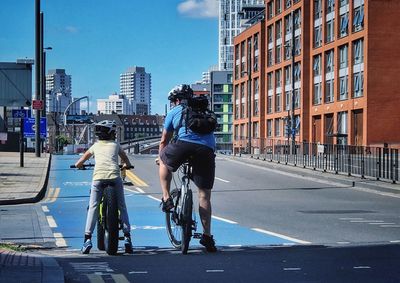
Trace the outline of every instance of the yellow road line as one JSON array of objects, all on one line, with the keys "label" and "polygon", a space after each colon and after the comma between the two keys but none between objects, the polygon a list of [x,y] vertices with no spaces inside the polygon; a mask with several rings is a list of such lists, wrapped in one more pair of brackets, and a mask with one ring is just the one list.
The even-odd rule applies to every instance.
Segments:
[{"label": "yellow road line", "polygon": [[53,193],[54,195],[54,188],[49,188],[49,189],[44,200],[44,202],[49,202],[49,201],[51,197]]},{"label": "yellow road line", "polygon": [[67,244],[64,238],[63,237],[62,233],[53,233],[54,238],[56,239],[56,243],[57,247],[67,247]]},{"label": "yellow road line", "polygon": [[135,186],[147,187],[148,185],[141,179],[133,173],[132,172],[127,170],[126,173],[127,176],[132,182]]}]

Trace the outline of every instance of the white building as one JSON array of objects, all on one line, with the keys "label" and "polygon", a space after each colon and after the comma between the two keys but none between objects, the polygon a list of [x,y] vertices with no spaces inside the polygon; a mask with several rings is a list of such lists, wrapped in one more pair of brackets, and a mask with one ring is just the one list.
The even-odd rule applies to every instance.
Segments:
[{"label": "white building", "polygon": [[[71,76],[66,74],[64,69],[55,69],[53,70],[49,70],[46,76],[46,112],[48,113],[52,112],[59,113],[64,113],[66,108],[73,100],[72,95],[71,80]],[[80,103],[75,103],[77,104],[72,105],[69,111],[70,114],[80,114]]]},{"label": "white building", "polygon": [[120,114],[129,115],[131,111],[129,103],[129,101],[124,95],[113,93],[115,94],[110,95],[108,99],[97,99],[97,110],[99,114]]},{"label": "white building", "polygon": [[147,115],[151,114],[151,74],[145,72],[145,67],[141,67],[133,66],[135,67],[128,68],[128,70],[120,75],[120,94],[125,96],[129,101],[132,112],[126,114],[143,114]]},{"label": "white building", "polygon": [[[265,0],[220,0],[219,3],[219,70],[224,70],[233,71],[233,51],[234,47],[233,42],[234,37],[238,35],[242,30],[241,24],[243,17],[249,18],[261,10],[265,9]],[[243,14],[242,8],[248,8],[247,12],[244,16]],[[248,11],[252,10],[252,12]]]},{"label": "white building", "polygon": [[205,84],[210,84],[210,73],[213,71],[217,71],[218,69],[218,65],[214,65],[210,67],[207,71],[202,73],[202,82],[200,83]]}]

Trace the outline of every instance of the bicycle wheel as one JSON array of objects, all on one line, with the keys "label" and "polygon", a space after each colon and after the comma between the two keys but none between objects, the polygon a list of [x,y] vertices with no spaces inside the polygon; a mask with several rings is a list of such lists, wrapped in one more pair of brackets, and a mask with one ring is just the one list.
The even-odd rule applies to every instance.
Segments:
[{"label": "bicycle wheel", "polygon": [[105,235],[104,223],[103,221],[105,220],[101,220],[101,216],[99,214],[99,218],[97,224],[97,245],[98,249],[104,251],[105,249],[104,237]]},{"label": "bicycle wheel", "polygon": [[105,235],[104,239],[105,247],[107,254],[112,255],[116,255],[118,248],[119,233],[118,212],[118,206],[117,199],[115,191],[112,187],[107,187],[104,191],[104,196],[103,205],[105,213],[104,215],[105,223],[104,227],[105,227]]},{"label": "bicycle wheel", "polygon": [[188,190],[185,196],[185,199],[183,203],[182,214],[183,217],[182,222],[182,241],[181,250],[183,254],[186,254],[188,250],[192,234],[192,214],[193,208],[192,191]]},{"label": "bicycle wheel", "polygon": [[174,204],[174,209],[169,212],[165,212],[166,220],[166,228],[169,239],[172,245],[176,248],[181,248],[181,244],[182,228],[179,224],[178,215],[178,210],[177,205],[179,200],[180,194],[180,190],[176,189],[173,189],[170,194]]}]

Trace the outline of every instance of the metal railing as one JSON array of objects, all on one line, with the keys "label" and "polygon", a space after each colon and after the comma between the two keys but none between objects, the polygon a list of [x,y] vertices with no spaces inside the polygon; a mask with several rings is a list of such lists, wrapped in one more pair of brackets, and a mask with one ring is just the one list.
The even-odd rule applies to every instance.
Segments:
[{"label": "metal railing", "polygon": [[[337,174],[346,174],[349,176],[359,176],[363,178],[369,177],[378,180],[389,180],[395,183],[399,181],[399,149],[395,148],[385,147],[355,146],[347,145],[329,144],[309,143],[305,142],[301,143],[296,143],[294,151],[291,147],[291,141],[284,140],[264,139],[253,139],[252,144],[252,157],[262,159],[268,161],[294,165]],[[240,140],[236,144],[240,144],[242,148],[246,148],[245,143]]]}]

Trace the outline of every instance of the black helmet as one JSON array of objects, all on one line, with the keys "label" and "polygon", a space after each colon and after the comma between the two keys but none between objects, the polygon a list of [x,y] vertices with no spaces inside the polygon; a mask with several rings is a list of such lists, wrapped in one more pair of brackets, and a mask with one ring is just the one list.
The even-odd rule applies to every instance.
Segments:
[{"label": "black helmet", "polygon": [[175,99],[180,99],[180,100],[184,99],[188,99],[192,98],[193,94],[193,91],[189,85],[183,84],[182,85],[178,85],[173,88],[168,94],[168,100],[173,101],[177,100]]},{"label": "black helmet", "polygon": [[116,125],[115,121],[108,120],[104,120],[95,124],[95,135],[99,137],[100,140],[104,140],[115,139],[116,129]]}]

